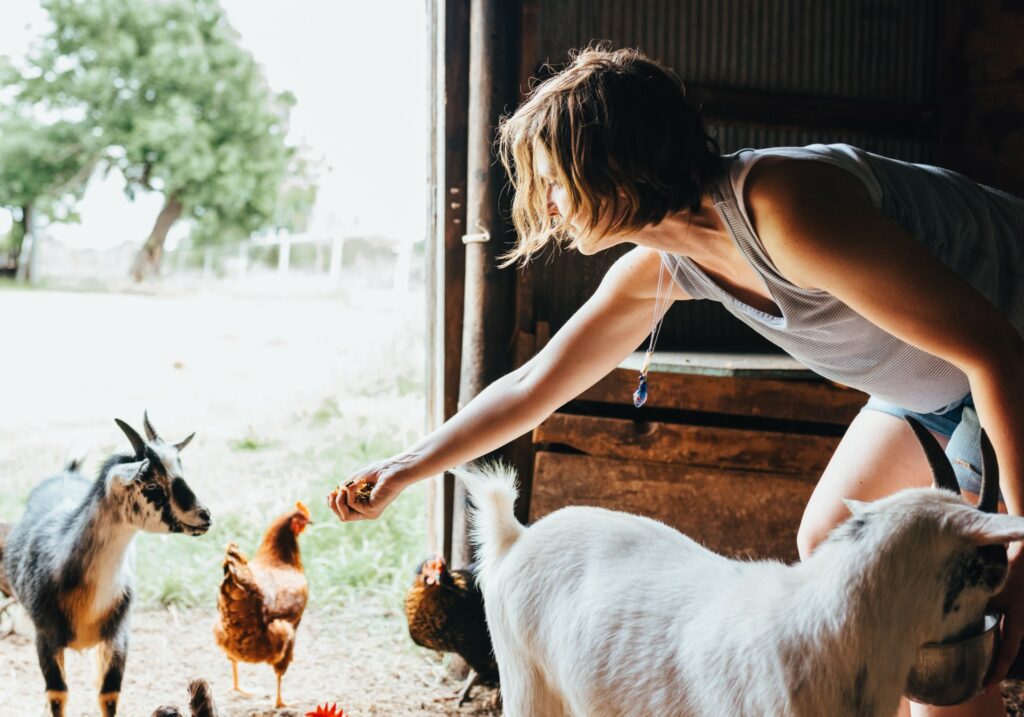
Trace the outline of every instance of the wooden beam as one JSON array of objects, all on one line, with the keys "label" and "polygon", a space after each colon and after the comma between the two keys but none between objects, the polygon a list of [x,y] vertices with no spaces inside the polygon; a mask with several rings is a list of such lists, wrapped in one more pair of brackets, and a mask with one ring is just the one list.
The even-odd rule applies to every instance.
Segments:
[{"label": "wooden beam", "polygon": [[821,475],[839,442],[839,437],[656,422],[637,421],[556,413],[534,430],[533,439],[536,444],[564,446],[593,457],[651,461],[722,469],[765,472],[815,478]]},{"label": "wooden beam", "polygon": [[774,558],[790,561],[797,560],[796,535],[801,515],[814,486],[814,481],[785,474],[720,470],[632,460],[626,461],[541,451],[537,453],[530,519],[535,521],[560,508],[572,505],[593,506],[629,512],[654,518],[666,523],[715,551],[729,555],[756,558]]},{"label": "wooden beam", "polygon": [[[650,372],[649,377],[649,397],[645,407],[697,411],[789,420],[820,422],[838,425],[848,425],[866,401],[866,395],[858,391],[818,380],[759,379],[747,377],[725,378],[710,376]],[[619,404],[629,404],[638,377],[635,371],[620,368],[615,370],[580,396],[578,400]]]}]

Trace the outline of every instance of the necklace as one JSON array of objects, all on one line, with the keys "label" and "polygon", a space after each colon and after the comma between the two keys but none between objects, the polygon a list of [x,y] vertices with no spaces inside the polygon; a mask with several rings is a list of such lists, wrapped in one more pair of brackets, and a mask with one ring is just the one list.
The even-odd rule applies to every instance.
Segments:
[{"label": "necklace", "polygon": [[655,306],[650,335],[649,344],[641,365],[638,386],[633,395],[633,403],[636,408],[642,407],[646,402],[648,395],[648,381],[647,377],[656,342],[661,329],[664,317],[672,301],[670,289],[664,293],[666,268],[663,258],[660,263]]}]

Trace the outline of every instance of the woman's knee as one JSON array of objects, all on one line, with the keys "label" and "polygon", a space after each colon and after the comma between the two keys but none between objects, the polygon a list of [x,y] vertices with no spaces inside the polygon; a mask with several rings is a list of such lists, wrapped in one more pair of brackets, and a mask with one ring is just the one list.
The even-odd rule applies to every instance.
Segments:
[{"label": "woman's knee", "polygon": [[824,542],[830,532],[841,520],[837,522],[834,517],[822,515],[821,511],[815,509],[814,504],[809,504],[805,510],[797,534],[797,546],[800,559],[804,560],[811,555],[818,545]]},{"label": "woman's knee", "polygon": [[849,512],[842,500],[848,498],[863,501],[872,501],[904,488],[928,485],[930,480],[928,467],[921,448],[903,419],[879,411],[869,410],[860,413],[852,422],[820,479],[805,509],[797,535],[797,547],[801,559],[808,557],[828,536],[831,530],[848,518]]}]

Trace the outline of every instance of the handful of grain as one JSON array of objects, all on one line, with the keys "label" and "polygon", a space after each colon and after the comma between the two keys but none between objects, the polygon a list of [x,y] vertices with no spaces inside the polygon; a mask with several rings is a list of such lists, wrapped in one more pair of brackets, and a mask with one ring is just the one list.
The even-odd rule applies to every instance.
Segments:
[{"label": "handful of grain", "polygon": [[[369,503],[374,486],[373,483],[366,481],[362,481],[356,489],[355,500],[360,503]],[[346,482],[345,487],[348,488],[354,485],[355,480]]]}]

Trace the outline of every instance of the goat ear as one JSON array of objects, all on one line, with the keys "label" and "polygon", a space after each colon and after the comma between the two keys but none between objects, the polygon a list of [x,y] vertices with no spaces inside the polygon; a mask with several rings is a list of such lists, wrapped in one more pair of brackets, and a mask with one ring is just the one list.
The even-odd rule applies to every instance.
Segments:
[{"label": "goat ear", "polygon": [[128,439],[135,451],[136,457],[143,458],[145,454],[145,443],[136,431],[125,422],[120,419],[115,419],[115,423],[120,427]]},{"label": "goat ear", "polygon": [[196,434],[194,432],[178,443],[174,447],[180,452],[189,444]]},{"label": "goat ear", "polygon": [[843,498],[843,502],[850,512],[852,516],[856,516],[864,512],[868,503],[856,500]]},{"label": "goat ear", "polygon": [[1006,544],[1024,539],[1024,517],[1001,514],[993,514],[977,512],[970,516],[965,531],[968,538],[977,545],[985,545]]},{"label": "goat ear", "polygon": [[144,411],[144,419],[143,424],[145,432],[149,441],[154,442],[158,441],[160,439],[155,429],[152,425],[148,417],[148,411]]},{"label": "goat ear", "polygon": [[150,464],[148,459],[143,459],[145,460],[129,463],[116,464],[111,470],[111,476],[125,485],[132,483],[148,470]]}]

